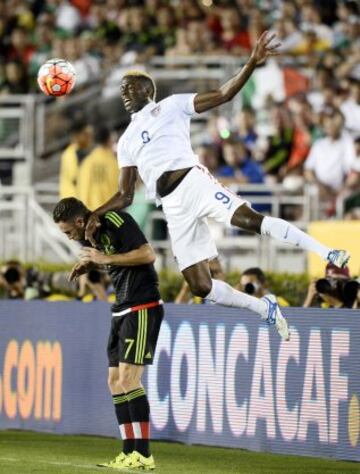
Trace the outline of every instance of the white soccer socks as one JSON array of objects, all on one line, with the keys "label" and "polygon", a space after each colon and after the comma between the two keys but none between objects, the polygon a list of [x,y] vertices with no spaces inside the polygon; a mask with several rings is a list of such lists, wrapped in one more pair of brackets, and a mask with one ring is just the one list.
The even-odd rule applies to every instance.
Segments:
[{"label": "white soccer socks", "polygon": [[331,249],[325,246],[313,238],[290,223],[282,219],[273,217],[265,216],[261,225],[261,234],[266,235],[283,242],[294,245],[303,249],[317,253],[321,257],[326,261]]},{"label": "white soccer socks", "polygon": [[241,308],[246,308],[257,313],[263,318],[267,318],[267,306],[266,302],[260,299],[239,291],[233,288],[224,281],[212,279],[212,289],[205,299],[224,306],[236,307]]}]

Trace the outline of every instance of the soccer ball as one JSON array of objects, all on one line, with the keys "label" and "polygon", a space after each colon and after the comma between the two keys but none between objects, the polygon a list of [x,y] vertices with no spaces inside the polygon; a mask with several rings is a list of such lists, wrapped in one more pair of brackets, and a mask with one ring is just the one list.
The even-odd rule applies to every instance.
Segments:
[{"label": "soccer ball", "polygon": [[55,58],[49,60],[40,67],[37,78],[38,84],[41,91],[47,95],[56,96],[61,96],[70,93],[75,86],[76,78],[76,73],[74,67],[67,61],[63,59]]}]

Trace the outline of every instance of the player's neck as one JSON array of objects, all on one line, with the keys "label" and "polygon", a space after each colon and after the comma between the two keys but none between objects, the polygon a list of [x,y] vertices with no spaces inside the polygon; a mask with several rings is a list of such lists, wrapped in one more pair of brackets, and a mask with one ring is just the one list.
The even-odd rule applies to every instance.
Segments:
[{"label": "player's neck", "polygon": [[135,108],[133,112],[131,113],[136,113],[140,111],[147,105],[152,102],[154,101],[148,97],[149,98],[144,99],[143,101],[138,103]]}]

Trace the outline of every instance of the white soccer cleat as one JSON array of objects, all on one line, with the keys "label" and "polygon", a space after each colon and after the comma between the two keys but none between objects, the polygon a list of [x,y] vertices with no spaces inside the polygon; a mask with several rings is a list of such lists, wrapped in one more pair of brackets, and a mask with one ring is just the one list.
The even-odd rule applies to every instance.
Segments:
[{"label": "white soccer cleat", "polygon": [[290,334],[287,322],[282,314],[279,306],[276,299],[275,295],[268,294],[261,299],[266,302],[267,306],[267,316],[265,320],[269,325],[275,325],[276,329],[283,340],[288,341],[290,340]]},{"label": "white soccer cleat", "polygon": [[333,264],[339,268],[344,268],[347,264],[350,258],[350,254],[347,251],[343,250],[333,250],[331,251],[330,251],[327,257],[328,262],[332,263]]}]

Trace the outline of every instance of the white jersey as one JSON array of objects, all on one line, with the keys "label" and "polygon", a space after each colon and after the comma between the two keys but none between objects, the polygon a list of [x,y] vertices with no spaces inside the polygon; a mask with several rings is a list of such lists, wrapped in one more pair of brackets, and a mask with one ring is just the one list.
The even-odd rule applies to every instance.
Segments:
[{"label": "white jersey", "polygon": [[133,166],[137,167],[139,174],[145,185],[147,199],[156,199],[156,180],[165,172],[194,166],[200,163],[192,150],[190,138],[190,124],[191,116],[195,113],[194,106],[194,98],[196,94],[177,94],[168,97],[157,103],[151,102],[138,112],[132,115],[131,122],[118,142],[117,153],[119,167],[126,167]]}]

